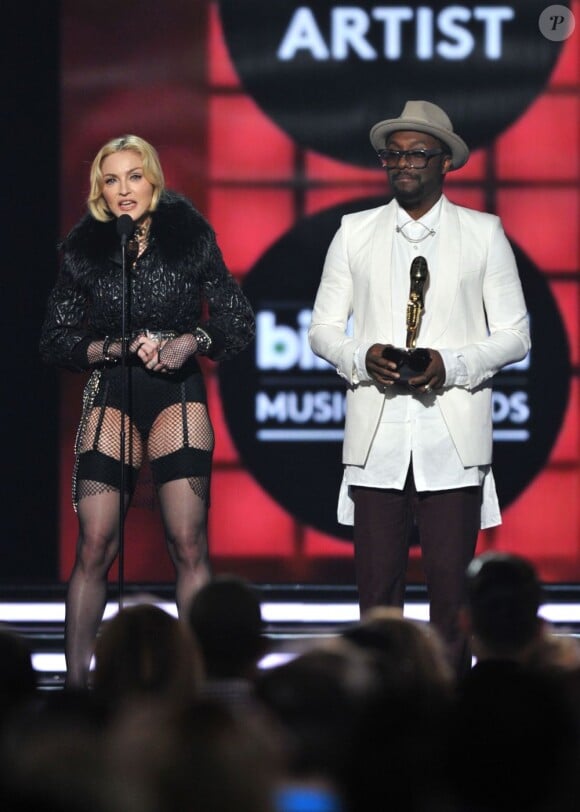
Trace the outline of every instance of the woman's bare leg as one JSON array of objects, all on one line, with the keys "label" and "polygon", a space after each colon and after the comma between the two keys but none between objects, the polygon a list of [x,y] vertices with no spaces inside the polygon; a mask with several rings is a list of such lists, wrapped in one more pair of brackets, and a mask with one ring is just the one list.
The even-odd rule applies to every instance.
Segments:
[{"label": "woman's bare leg", "polygon": [[[159,501],[170,555],[176,570],[176,603],[181,616],[186,611],[192,596],[210,578],[207,537],[207,506],[209,499],[209,477],[212,451],[214,446],[214,435],[205,403],[191,402],[184,406],[177,404],[167,408],[160,414],[150,432],[148,444],[148,451],[153,470],[160,465],[171,464],[171,455],[182,453],[183,448],[191,450],[193,468],[204,469],[204,473],[190,476],[183,471],[158,485]],[[187,459],[183,464],[187,467],[190,463]]]},{"label": "woman's bare leg", "polygon": [[[119,483],[120,467],[120,439],[121,413],[113,408],[106,408],[102,414],[100,408],[93,408],[80,443],[81,461],[79,467],[78,496],[79,533],[73,570],[68,584],[65,623],[65,653],[67,668],[66,687],[86,687],[96,637],[102,618],[107,596],[107,574],[119,550],[120,491],[113,483]],[[125,455],[128,476],[130,466],[137,471],[142,457],[142,443],[137,431],[130,426],[127,429],[127,444]],[[97,452],[100,456],[99,460],[91,462],[91,454],[86,452]],[[125,512],[130,501],[127,494],[123,507]]]},{"label": "woman's bare leg", "polygon": [[119,504],[119,491],[110,490],[85,497],[79,501],[79,522],[80,526],[75,561],[67,592],[65,626],[65,653],[67,669],[66,682],[67,687],[86,687],[95,640],[102,618],[107,596],[107,574],[118,552],[119,539],[118,528]]},{"label": "woman's bare leg", "polygon": [[210,578],[207,549],[206,514],[206,505],[192,489],[187,478],[166,483],[159,488],[159,498],[169,553],[176,570],[176,600],[178,611],[181,617],[186,612],[193,595]]}]

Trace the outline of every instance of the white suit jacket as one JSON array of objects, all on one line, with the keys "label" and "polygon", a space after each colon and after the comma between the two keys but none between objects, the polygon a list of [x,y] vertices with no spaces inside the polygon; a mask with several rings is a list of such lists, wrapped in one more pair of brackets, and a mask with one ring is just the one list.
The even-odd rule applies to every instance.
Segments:
[{"label": "white suit jacket", "polygon": [[[446,386],[437,398],[445,421],[464,467],[491,464],[492,453],[491,378],[500,368],[523,358],[530,348],[529,326],[525,302],[514,256],[498,217],[454,205],[443,197],[439,228],[438,282],[433,300],[428,302],[431,316],[425,331],[420,333],[419,346],[460,351],[468,370],[467,387]],[[313,351],[331,363],[348,383],[343,462],[350,465],[364,465],[379,421],[383,402],[397,396],[394,387],[379,388],[374,382],[359,382],[354,371],[353,355],[361,343],[394,343],[393,332],[391,249],[395,229],[396,207],[393,201],[387,205],[344,216],[328,251],[313,311],[309,340]],[[354,318],[352,338],[345,333],[350,315]]]}]

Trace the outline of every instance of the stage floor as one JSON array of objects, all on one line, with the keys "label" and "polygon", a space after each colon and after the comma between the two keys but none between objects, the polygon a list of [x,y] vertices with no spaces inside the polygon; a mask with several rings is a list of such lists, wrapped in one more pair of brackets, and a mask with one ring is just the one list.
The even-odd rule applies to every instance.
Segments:
[{"label": "stage floor", "polygon": [[[262,612],[270,650],[261,663],[262,667],[271,667],[292,657],[320,638],[336,636],[344,627],[360,619],[355,590],[351,587],[319,586],[294,584],[282,585],[261,584],[255,586],[260,596]],[[64,645],[65,586],[46,588],[31,587],[3,588],[0,594],[0,623],[23,636],[28,643],[41,690],[62,689],[65,671]],[[539,612],[552,626],[556,633],[580,638],[580,585],[551,585],[545,587],[546,600]],[[122,593],[112,587],[104,618],[112,617],[121,606],[142,602],[152,602],[174,615],[178,614],[172,598],[172,588],[166,585],[134,584],[123,588]],[[404,612],[406,616],[421,621],[428,621],[428,606],[424,587],[409,587]]]}]

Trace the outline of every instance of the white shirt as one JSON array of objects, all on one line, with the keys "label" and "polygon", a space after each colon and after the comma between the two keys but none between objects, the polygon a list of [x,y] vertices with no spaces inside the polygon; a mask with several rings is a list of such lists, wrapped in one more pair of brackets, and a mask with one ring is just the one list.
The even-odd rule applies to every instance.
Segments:
[{"label": "white shirt", "polygon": [[[499,508],[490,466],[464,468],[458,455],[438,404],[436,394],[413,394],[395,386],[387,388],[380,421],[365,466],[345,466],[339,502],[339,521],[350,524],[353,517],[352,502],[348,493],[348,485],[360,485],[369,487],[402,489],[412,459],[415,484],[418,491],[444,490],[484,484],[484,503],[482,507],[482,527],[500,523]],[[392,281],[392,294],[395,317],[395,344],[405,348],[406,336],[406,308],[409,296],[410,279],[409,272],[412,261],[418,255],[426,258],[429,271],[428,281],[424,293],[424,307],[416,344],[421,347],[421,335],[430,318],[429,302],[433,300],[437,282],[439,245],[438,230],[442,198],[416,222],[397,203],[397,226],[404,229],[405,236],[415,239],[425,238],[416,243],[409,241],[398,231],[393,241],[391,266],[394,270]],[[463,386],[467,381],[465,365],[459,354],[447,349],[439,349],[446,369],[446,385]],[[359,381],[371,380],[364,363],[370,344],[361,345],[353,360]]]}]

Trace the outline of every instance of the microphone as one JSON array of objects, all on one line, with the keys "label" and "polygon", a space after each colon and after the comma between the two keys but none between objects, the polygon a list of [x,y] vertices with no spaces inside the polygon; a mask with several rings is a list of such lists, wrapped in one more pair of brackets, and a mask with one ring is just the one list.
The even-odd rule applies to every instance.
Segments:
[{"label": "microphone", "polygon": [[135,230],[135,221],[127,214],[122,214],[117,218],[116,227],[117,235],[120,237],[122,246],[126,244],[127,240],[131,238]]}]

